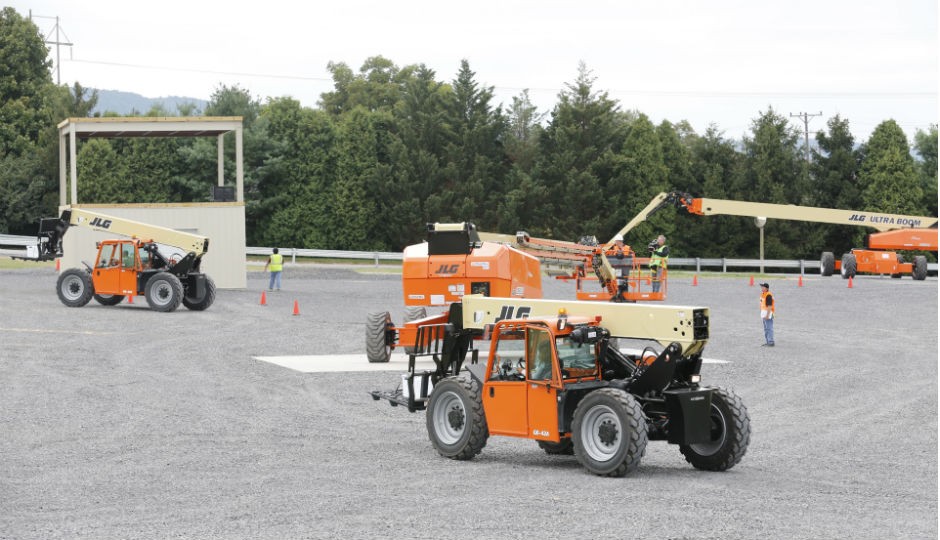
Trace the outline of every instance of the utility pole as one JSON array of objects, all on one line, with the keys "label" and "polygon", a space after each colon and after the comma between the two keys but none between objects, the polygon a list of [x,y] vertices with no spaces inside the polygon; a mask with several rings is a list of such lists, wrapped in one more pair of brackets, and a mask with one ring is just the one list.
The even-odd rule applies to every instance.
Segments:
[{"label": "utility pole", "polygon": [[810,155],[808,123],[810,118],[817,116],[823,116],[821,111],[816,114],[812,114],[804,112],[796,114],[790,114],[789,117],[795,117],[802,118],[804,123],[804,139],[806,162],[809,163],[810,161]]},{"label": "utility pole", "polygon": [[[67,40],[68,38],[64,31],[59,24],[59,16],[52,17],[36,15],[35,17],[38,18],[55,19],[55,26],[44,39],[44,43],[56,46],[56,59],[57,85],[61,85],[61,73],[60,46],[70,46],[74,45],[70,42],[65,42],[61,41],[60,32]],[[55,34],[55,41],[50,41],[53,31]],[[29,14],[30,21],[34,16],[30,9]]]}]

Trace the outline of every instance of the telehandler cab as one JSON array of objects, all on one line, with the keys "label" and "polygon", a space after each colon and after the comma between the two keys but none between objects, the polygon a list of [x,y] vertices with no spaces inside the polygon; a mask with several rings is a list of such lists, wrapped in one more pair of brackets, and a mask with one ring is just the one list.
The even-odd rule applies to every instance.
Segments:
[{"label": "telehandler cab", "polygon": [[[201,236],[80,209],[72,208],[63,211],[59,218],[48,218],[41,221],[39,235],[40,261],[62,256],[62,238],[69,227],[76,226],[128,236],[128,239],[102,241],[98,243],[98,253],[93,267],[84,262],[86,269],[72,268],[62,271],[57,281],[57,294],[62,303],[70,307],[82,307],[93,298],[102,305],[116,305],[128,296],[144,296],[150,308],[156,311],[167,312],[176,310],[181,303],[191,310],[203,311],[213,304],[216,294],[215,285],[210,277],[200,271],[201,260],[208,248],[208,239]],[[182,256],[165,256],[160,250],[158,243],[188,252]]]},{"label": "telehandler cab", "polygon": [[[490,435],[531,438],[548,454],[573,454],[589,472],[604,476],[623,476],[637,468],[650,440],[664,440],[677,445],[687,461],[699,469],[717,471],[729,470],[743,458],[750,440],[749,416],[741,399],[728,389],[700,386],[701,355],[709,334],[708,308],[528,299],[490,298],[469,294],[450,306],[449,312],[418,322],[414,348],[409,356],[409,369],[398,390],[370,392],[374,400],[386,399],[394,406],[403,405],[410,411],[426,410],[426,423],[430,441],[440,455],[457,460],[468,460],[483,450]],[[611,336],[646,340],[659,344],[637,353],[625,353],[610,345]],[[432,372],[415,370],[415,358],[431,355],[437,368]],[[471,347],[475,340],[489,340],[487,360],[479,362],[479,350]],[[469,351],[471,362],[463,365]]]}]

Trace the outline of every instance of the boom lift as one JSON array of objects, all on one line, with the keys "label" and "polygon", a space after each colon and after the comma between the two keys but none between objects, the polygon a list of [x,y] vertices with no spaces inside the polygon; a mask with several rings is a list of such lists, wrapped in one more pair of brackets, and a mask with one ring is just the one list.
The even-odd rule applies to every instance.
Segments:
[{"label": "boom lift", "polygon": [[866,241],[867,249],[855,249],[843,255],[840,261],[836,261],[833,252],[824,252],[821,256],[820,267],[822,276],[830,276],[838,269],[845,280],[860,273],[890,274],[893,278],[910,273],[915,280],[925,280],[927,275],[927,259],[923,256],[915,256],[912,264],[904,262],[899,254],[889,250],[901,250],[938,251],[938,218],[873,212],[702,198],[695,198],[686,193],[674,191],[669,193],[660,193],[617,234],[623,235],[656,212],[671,205],[694,215],[727,215],[768,218],[871,227],[880,232],[869,234]]},{"label": "boom lift", "polygon": [[[745,454],[750,438],[749,415],[741,399],[730,390],[699,385],[702,354],[709,335],[709,309],[689,306],[651,306],[635,304],[487,297],[469,294],[451,305],[449,312],[420,321],[403,386],[392,392],[372,391],[372,398],[407,407],[410,412],[425,410],[429,439],[440,455],[457,460],[469,460],[482,450],[491,434],[532,439],[548,454],[573,454],[588,471],[601,476],[623,476],[638,467],[649,440],[663,440],[677,445],[687,461],[700,470],[723,471],[735,466]],[[639,354],[625,354],[609,344],[612,336],[655,341],[660,348],[648,347]],[[437,369],[416,374],[415,357],[431,355]],[[490,339],[486,360],[479,363],[479,350],[470,348],[474,339]],[[469,350],[471,363],[463,366]]]},{"label": "boom lift", "polygon": [[[128,239],[99,241],[97,258],[93,266],[66,269],[58,276],[57,293],[60,300],[68,307],[82,307],[93,298],[103,305],[117,305],[127,296],[142,295],[152,310],[166,312],[174,311],[181,303],[191,310],[206,310],[214,301],[216,292],[213,280],[200,271],[201,259],[208,249],[209,240],[201,236],[76,208],[65,209],[59,218],[46,218],[41,220],[39,234],[39,260],[48,260],[62,256],[62,238],[70,227],[80,227],[122,235]],[[186,253],[183,257],[174,255],[167,257],[161,252],[158,244],[179,249]]]}]

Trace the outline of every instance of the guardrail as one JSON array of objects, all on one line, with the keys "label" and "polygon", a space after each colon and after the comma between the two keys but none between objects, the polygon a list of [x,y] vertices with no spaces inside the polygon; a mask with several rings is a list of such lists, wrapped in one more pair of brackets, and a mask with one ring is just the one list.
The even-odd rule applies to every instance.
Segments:
[{"label": "guardrail", "polygon": [[[669,261],[669,268],[693,268],[697,273],[705,269],[720,269],[724,274],[731,269],[760,269],[795,270],[802,274],[809,270],[819,271],[820,265],[819,260],[745,259],[711,258],[681,258],[671,257]],[[298,258],[354,260],[371,260],[376,267],[383,261],[401,261],[403,257],[401,252],[358,251],[330,250],[291,248],[281,248],[279,253],[290,258],[291,263],[296,263]],[[35,245],[37,238],[29,236],[0,235],[0,246],[20,246]],[[246,256],[268,256],[273,252],[271,247],[246,247]],[[928,271],[935,274],[938,270],[938,263],[928,263]],[[0,250],[0,256],[12,256],[5,250]]]}]

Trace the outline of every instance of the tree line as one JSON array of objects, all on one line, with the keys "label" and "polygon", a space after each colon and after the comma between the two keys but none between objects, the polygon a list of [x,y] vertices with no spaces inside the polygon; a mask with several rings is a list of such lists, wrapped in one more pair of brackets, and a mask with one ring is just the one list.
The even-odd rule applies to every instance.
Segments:
[{"label": "tree line", "polygon": [[[157,106],[141,116],[241,116],[244,120],[244,172],[248,245],[330,249],[395,251],[423,239],[426,222],[473,221],[480,230],[507,233],[525,230],[534,236],[571,240],[590,234],[606,241],[661,191],[679,190],[701,197],[923,215],[937,215],[937,126],[918,132],[912,142],[893,119],[880,123],[866,142],[853,139],[848,119],[834,115],[815,136],[815,145],[807,162],[800,132],[773,108],[758,112],[744,138],[731,140],[714,124],[699,135],[686,121],[653,123],[644,113],[624,107],[595,86],[591,72],[583,62],[550,111],[538,111],[524,90],[507,105],[493,103],[493,88],[480,84],[466,59],[461,62],[454,78],[446,82],[424,64],[402,66],[376,55],[355,70],[343,62],[328,64],[334,86],[311,108],[290,97],[256,98],[246,88],[219,86],[203,112],[190,105],[169,112]],[[58,201],[58,148],[56,124],[65,118],[89,116],[98,96],[80,85],[58,86],[51,81],[49,54],[36,26],[9,7],[0,11],[0,232],[34,234],[38,217],[54,215]],[[79,142],[79,201],[86,203],[206,202],[216,179],[216,142],[204,138],[94,139]],[[759,238],[752,219],[726,216],[696,217],[665,209],[632,231],[625,241],[641,251],[656,234],[665,234],[675,257],[756,257]],[[765,255],[769,258],[817,258],[821,251],[843,252],[861,245],[867,229],[773,220],[765,228]]]}]

